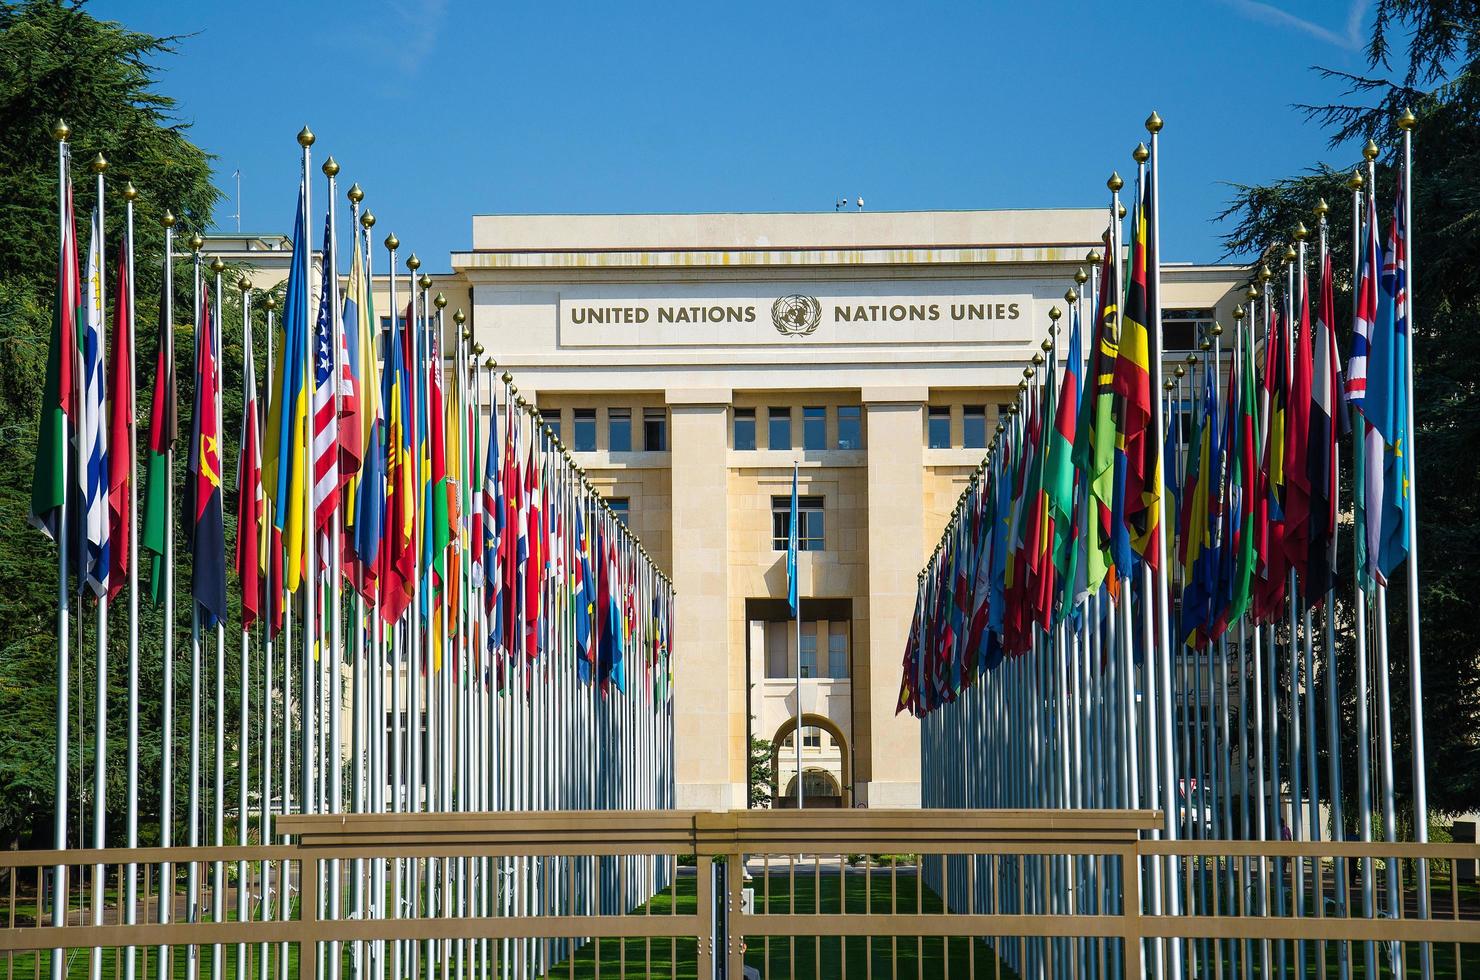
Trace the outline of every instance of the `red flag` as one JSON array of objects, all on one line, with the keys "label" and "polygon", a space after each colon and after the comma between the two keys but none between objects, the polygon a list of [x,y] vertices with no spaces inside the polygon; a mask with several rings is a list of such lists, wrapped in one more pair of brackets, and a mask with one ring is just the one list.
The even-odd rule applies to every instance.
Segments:
[{"label": "red flag", "polygon": [[1312,341],[1308,283],[1301,281],[1299,335],[1294,339],[1293,362],[1285,425],[1285,453],[1283,463],[1286,482],[1284,546],[1287,559],[1296,572],[1302,590],[1306,584],[1310,538],[1311,488],[1308,471],[1310,416],[1312,397]]},{"label": "red flag", "polygon": [[261,613],[264,588],[263,524],[265,497],[261,470],[258,399],[257,395],[251,333],[248,329],[244,334],[244,403],[240,458],[237,472],[238,502],[236,552],[234,565],[241,589],[242,631],[249,630]]},{"label": "red flag", "polygon": [[112,358],[110,365],[109,396],[111,419],[109,438],[109,517],[110,563],[108,596],[110,601],[121,591],[127,579],[133,520],[130,493],[135,450],[135,398],[132,379],[133,357],[130,316],[130,286],[126,242],[120,244]]}]

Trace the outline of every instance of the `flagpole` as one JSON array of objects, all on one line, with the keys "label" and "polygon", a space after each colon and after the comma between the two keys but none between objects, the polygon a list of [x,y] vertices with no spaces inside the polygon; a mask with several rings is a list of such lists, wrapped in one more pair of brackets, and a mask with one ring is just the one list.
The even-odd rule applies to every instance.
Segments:
[{"label": "flagpole", "polygon": [[[94,784],[92,829],[93,848],[106,847],[106,782],[108,675],[108,591],[106,587],[96,598],[96,628],[94,730]],[[106,236],[104,174],[108,165],[100,152],[90,164],[95,177],[97,200],[89,259],[90,295],[87,300],[89,307],[98,317],[96,335],[92,338],[98,345],[98,417],[93,421],[97,428],[97,437],[105,454],[107,426],[102,414],[104,410],[102,393],[106,385],[102,354],[105,341],[106,291],[103,268]],[[92,870],[92,925],[101,926],[105,899],[104,865],[95,863]],[[93,487],[90,472],[83,472],[86,495],[83,507],[90,511],[94,505],[93,493],[101,493],[103,508],[107,508],[107,468],[105,455],[99,461],[102,465],[100,486]],[[100,978],[102,965],[102,947],[92,947],[89,974],[93,980]],[[84,408],[91,396],[92,382],[85,374]],[[108,571],[106,563],[100,573],[100,580],[106,581]],[[91,372],[92,361],[89,357],[83,371]],[[94,333],[89,324],[88,334]]]},{"label": "flagpole", "polygon": [[[323,765],[327,767],[329,802],[326,812],[343,813],[343,778],[341,726],[342,685],[343,681],[341,526],[342,500],[331,514],[324,543],[329,555],[328,581],[325,587],[325,601],[329,606],[329,634],[320,660],[328,679],[327,706],[328,737]],[[332,431],[334,435],[335,472],[339,473],[339,420],[341,413],[341,386],[345,367],[343,331],[337,264],[336,177],[340,167],[331,154],[322,165],[321,170],[327,180],[328,252],[322,259],[330,326],[331,368],[330,383],[333,402]],[[325,864],[329,874],[327,905],[329,919],[339,919],[341,904],[341,861],[330,861]],[[327,945],[328,980],[338,980],[341,973],[340,941],[332,941]],[[343,474],[339,474],[339,487],[334,491],[342,495]]]},{"label": "flagpole", "polygon": [[[312,529],[314,509],[314,487],[311,439],[303,439],[302,457],[295,464],[303,468],[304,525],[302,545],[304,549],[302,580],[304,600],[300,647],[301,660],[300,737],[301,746],[300,803],[304,813],[319,813],[316,791],[316,723],[319,705],[316,683],[315,646],[318,638],[317,603],[316,591],[318,578],[316,536]],[[301,264],[304,288],[309,291],[312,277],[312,250],[308,238],[312,211],[310,169],[311,147],[317,138],[305,125],[296,138],[301,149],[301,177],[303,189],[303,222],[306,237],[302,255],[294,254],[294,261]],[[286,356],[299,358],[305,386],[309,384],[310,370],[313,364],[312,331],[304,324],[302,346],[299,351],[286,352]],[[316,944],[313,949],[302,951],[308,955],[318,956]],[[287,310],[284,315],[297,315],[297,311]]]},{"label": "flagpole", "polygon": [[800,548],[800,512],[797,498],[798,464],[794,460],[790,535],[796,543],[793,547],[792,566],[793,581],[790,586],[796,600],[793,611],[797,656],[796,693],[797,707],[797,726],[794,734],[796,754],[797,810],[804,810],[804,788],[802,752],[804,714],[802,696],[802,677],[800,595],[799,584],[794,580],[799,578],[798,555]]},{"label": "flagpole", "polygon": [[[164,324],[162,334],[164,370],[155,385],[166,385],[162,396],[164,431],[159,433],[164,449],[164,473],[165,523],[163,565],[162,696],[160,803],[160,846],[168,853],[173,844],[174,756],[174,650],[175,628],[174,605],[174,432],[170,431],[176,420],[174,373],[173,270],[174,215],[167,210],[161,220],[164,231],[162,308],[159,314]],[[166,861],[161,864],[159,885],[158,920],[161,925],[170,924],[174,910],[175,884],[174,865]],[[173,977],[173,955],[169,946],[161,944],[158,950],[157,978]]]},{"label": "flagpole", "polygon": [[[213,841],[216,847],[225,847],[225,776],[226,762],[224,724],[226,701],[224,622],[219,620],[215,623],[216,645],[212,715],[214,740]],[[222,345],[219,341],[225,331],[222,316],[222,276],[224,264],[218,255],[212,261],[210,268],[214,277],[214,308],[210,335],[206,339],[212,346],[216,364],[220,363]],[[212,869],[212,922],[224,922],[224,902],[226,886],[224,861],[214,861]],[[221,975],[223,950],[222,943],[212,944],[213,977]],[[216,418],[221,419],[220,389],[217,385],[216,396]]]},{"label": "flagpole", "polygon": [[[129,473],[129,499],[127,553],[129,600],[128,609],[128,716],[126,768],[126,846],[133,850],[138,844],[138,740],[139,712],[138,571],[137,550],[138,546],[137,447],[137,401],[134,252],[134,201],[138,193],[130,182],[125,186],[126,216],[125,230],[128,345],[128,391],[127,418]],[[137,864],[131,861],[126,868],[126,889],[124,897],[124,923],[130,925],[137,924]],[[134,980],[136,973],[137,946],[128,946],[125,950],[125,980]]]},{"label": "flagpole", "polygon": [[[1357,543],[1365,534],[1365,529],[1353,523],[1353,601],[1355,620],[1355,712],[1357,726],[1358,832],[1362,843],[1372,843],[1371,781],[1369,749],[1371,744],[1368,705],[1367,589],[1364,569]],[[1362,260],[1362,203],[1364,179],[1358,168],[1346,183],[1352,194],[1352,252],[1354,290],[1359,289]],[[1364,460],[1365,422],[1355,406],[1347,405],[1352,433],[1354,477],[1352,484],[1353,506],[1365,498],[1364,480],[1356,476],[1355,468]],[[1374,914],[1375,859],[1369,854],[1362,861],[1362,914],[1370,919]],[[1376,965],[1376,943],[1370,940],[1364,944],[1365,974],[1372,975]],[[1368,234],[1376,234],[1373,227]]]},{"label": "flagpole", "polygon": [[[1410,695],[1415,841],[1420,844],[1428,843],[1428,819],[1421,647],[1421,624],[1418,579],[1418,536],[1415,391],[1414,368],[1416,341],[1414,290],[1415,283],[1414,240],[1412,210],[1412,133],[1417,121],[1411,110],[1405,109],[1396,123],[1402,133],[1403,161],[1402,182],[1404,247],[1406,251],[1406,299],[1403,312],[1407,321],[1408,348],[1405,363],[1405,436],[1408,443],[1404,457],[1407,505],[1405,518],[1408,532],[1407,581]],[[1429,870],[1427,861],[1418,861],[1419,918],[1430,918]],[[1426,942],[1420,946],[1422,970],[1425,980],[1432,975],[1432,946]]]},{"label": "flagpole", "polygon": [[[249,720],[251,680],[250,673],[250,630],[244,624],[241,634],[238,699],[238,791],[237,796],[238,818],[238,845],[248,846]],[[252,367],[251,282],[243,275],[238,282],[242,309],[243,351],[243,433],[250,420],[254,428],[256,423],[247,413],[255,413],[255,392],[249,383],[254,381]],[[246,922],[249,917],[249,881],[247,860],[237,861],[237,921]],[[242,465],[238,470],[238,496],[255,491],[255,479],[242,480],[253,461],[242,455]],[[237,943],[237,978],[247,977],[247,943]],[[256,534],[256,528],[244,528],[239,521],[237,531],[239,550],[243,533]],[[244,438],[238,452],[245,454],[248,447]],[[254,544],[251,560],[256,561]]]},{"label": "flagpole", "polygon": [[[351,650],[351,752],[353,771],[351,791],[351,811],[357,813],[365,813],[366,787],[366,681],[365,664],[366,656],[365,603],[361,588],[365,571],[362,566],[361,581],[355,584]],[[365,859],[356,857],[351,864],[353,917],[359,921],[365,919]],[[347,193],[351,208],[350,228],[353,238],[353,255],[359,256],[362,240],[360,204],[364,194],[356,182]],[[366,264],[362,267],[364,296],[354,294],[357,318],[356,328],[358,333],[360,319],[369,315],[362,307],[370,292],[369,252],[367,248],[365,258]],[[366,967],[366,945],[357,941],[352,962],[354,980],[362,980]],[[364,457],[369,454],[363,438],[364,422],[359,431],[352,434],[361,451],[360,481],[367,479]],[[360,363],[361,411],[368,396],[363,382],[371,373],[363,358]],[[357,524],[363,517],[357,505],[355,511]],[[367,210],[364,218],[371,218]],[[369,354],[374,355],[373,344]]]},{"label": "flagpole", "polygon": [[[273,556],[271,498],[264,492],[263,511],[260,517],[265,530],[266,556],[266,575],[263,591],[263,604],[262,747],[261,763],[262,775],[260,809],[259,842],[268,846],[272,841],[272,769],[275,761],[273,739],[273,695],[275,674],[273,625],[276,618],[275,606],[283,601],[272,579],[273,560],[282,556]],[[264,300],[265,320],[267,388],[272,391],[275,298],[269,292]],[[261,871],[261,922],[270,921],[272,882],[272,863],[264,860]],[[269,980],[269,946],[264,941],[259,947],[259,980]],[[287,893],[287,877],[284,872],[279,887],[281,904],[286,905]],[[285,721],[290,712],[288,693],[285,689],[283,698]]]},{"label": "flagpole", "polygon": [[[57,519],[58,570],[57,657],[58,671],[56,709],[54,847],[59,852],[66,851],[68,844],[68,804],[70,640],[70,599],[68,585],[69,514],[68,449],[64,435],[59,461],[62,500]],[[74,300],[74,292],[69,287],[72,268],[68,261],[68,247],[76,248],[69,235],[71,208],[68,138],[71,130],[59,118],[52,131],[58,145],[58,295],[58,319],[75,317],[75,310],[65,308]],[[66,927],[68,904],[67,865],[58,862],[53,869],[52,911],[54,927]],[[65,973],[65,950],[54,947],[51,962],[51,980],[63,980]],[[58,357],[75,360],[75,352],[61,349],[66,334],[59,332]],[[75,404],[74,392],[60,391],[62,405]],[[59,378],[68,375],[59,371]]]},{"label": "flagpole", "polygon": [[[201,819],[200,806],[200,762],[201,672],[200,607],[193,594],[189,602],[191,615],[190,713],[189,724],[189,767],[187,809],[187,843],[191,848],[200,846]],[[201,248],[204,243],[200,235],[195,233],[190,240],[192,251],[192,309],[195,358],[198,363],[201,338]],[[187,863],[187,922],[198,923],[200,912],[200,864],[194,861]],[[186,953],[186,976],[194,977],[198,968],[199,946],[190,944]]]}]

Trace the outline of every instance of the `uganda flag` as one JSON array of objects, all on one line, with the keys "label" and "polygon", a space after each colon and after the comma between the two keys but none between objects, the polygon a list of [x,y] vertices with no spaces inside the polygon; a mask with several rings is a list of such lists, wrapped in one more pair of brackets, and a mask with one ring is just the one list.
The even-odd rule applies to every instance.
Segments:
[{"label": "uganda flag", "polygon": [[1126,457],[1126,479],[1123,514],[1119,515],[1131,538],[1131,545],[1154,570],[1157,563],[1156,537],[1160,519],[1160,438],[1153,425],[1156,392],[1152,390],[1151,368],[1159,354],[1154,334],[1150,327],[1152,310],[1148,286],[1148,268],[1154,259],[1148,230],[1154,218],[1151,212],[1151,173],[1149,166],[1139,183],[1137,204],[1133,215],[1129,282],[1112,385],[1119,404],[1118,435]]}]

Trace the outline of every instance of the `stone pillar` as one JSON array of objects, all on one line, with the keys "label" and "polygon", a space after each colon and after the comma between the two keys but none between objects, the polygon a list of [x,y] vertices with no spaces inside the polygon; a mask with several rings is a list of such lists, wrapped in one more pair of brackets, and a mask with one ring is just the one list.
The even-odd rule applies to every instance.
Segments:
[{"label": "stone pillar", "polygon": [[868,555],[868,639],[854,660],[866,674],[855,681],[855,702],[860,713],[854,734],[861,798],[872,808],[918,807],[920,800],[919,723],[909,714],[896,715],[901,657],[914,609],[918,574],[924,559],[924,427],[927,387],[865,387],[861,393],[866,412]]},{"label": "stone pillar", "polygon": [[730,389],[669,390],[672,490],[672,553],[677,605],[674,670],[677,805],[681,808],[714,809],[743,808],[746,804],[746,712],[744,653],[731,657],[728,591],[728,412]]}]

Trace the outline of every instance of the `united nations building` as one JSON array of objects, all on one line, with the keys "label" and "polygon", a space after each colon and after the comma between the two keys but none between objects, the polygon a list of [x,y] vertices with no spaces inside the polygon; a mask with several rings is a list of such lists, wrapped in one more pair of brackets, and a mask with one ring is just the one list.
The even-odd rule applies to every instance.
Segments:
[{"label": "united nations building", "polygon": [[[751,739],[773,742],[776,806],[795,799],[796,737],[802,740],[803,796],[807,806],[907,807],[920,804],[919,723],[897,712],[901,659],[921,569],[1043,336],[1091,250],[1103,250],[1103,208],[987,211],[644,215],[482,215],[473,217],[472,249],[451,255],[451,273],[433,274],[434,289],[465,310],[476,338],[517,383],[673,581],[679,594],[675,675],[678,806],[745,807]],[[1182,361],[1215,319],[1229,324],[1247,272],[1243,267],[1163,263],[1162,305],[1167,358]],[[799,638],[787,602],[786,553],[793,464],[799,469]],[[218,237],[207,249],[267,270],[266,239]],[[376,274],[376,309],[387,310],[384,276]]]}]

